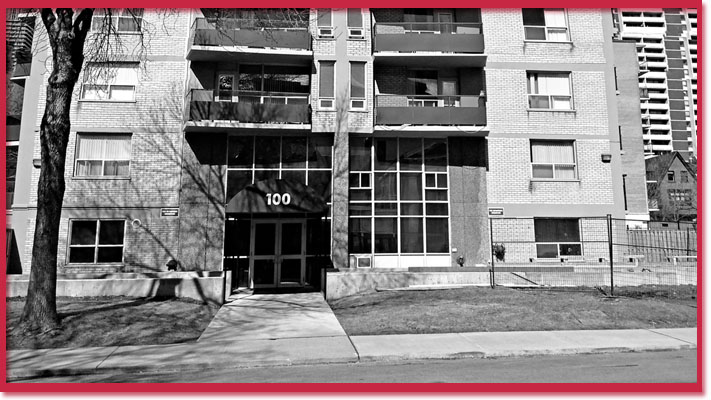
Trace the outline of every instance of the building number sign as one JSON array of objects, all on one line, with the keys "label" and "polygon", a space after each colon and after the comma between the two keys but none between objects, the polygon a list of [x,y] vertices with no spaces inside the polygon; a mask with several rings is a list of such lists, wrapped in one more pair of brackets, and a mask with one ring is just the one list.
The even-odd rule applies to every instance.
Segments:
[{"label": "building number sign", "polygon": [[291,195],[288,193],[267,193],[266,196],[267,201],[267,205],[289,205],[291,201]]}]

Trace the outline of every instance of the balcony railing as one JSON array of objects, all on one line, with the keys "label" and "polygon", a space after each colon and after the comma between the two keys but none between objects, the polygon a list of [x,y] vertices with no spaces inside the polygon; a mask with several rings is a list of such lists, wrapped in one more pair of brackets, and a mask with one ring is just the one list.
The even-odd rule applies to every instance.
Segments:
[{"label": "balcony railing", "polygon": [[300,93],[241,91],[226,91],[198,89],[192,89],[189,96],[189,121],[229,121],[249,123],[279,123],[306,124],[310,123],[309,94]]},{"label": "balcony railing", "polygon": [[486,125],[486,110],[484,97],[475,95],[451,95],[433,96],[411,95],[388,95],[376,95],[376,124],[383,125],[400,125],[404,124],[417,125]]},{"label": "balcony railing", "polygon": [[[7,47],[12,49],[12,58],[13,56],[17,65],[28,64],[31,62],[32,55],[31,53],[34,30],[34,24],[28,21],[18,20],[12,20],[10,21],[6,21],[6,43]],[[29,66],[23,65],[23,69]]]},{"label": "balcony railing", "polygon": [[481,23],[469,22],[390,22],[386,23],[376,23],[374,30],[375,34],[374,45],[375,51],[392,51],[403,52],[426,51],[457,53],[484,53],[484,44]]},{"label": "balcony railing", "polygon": [[311,50],[311,38],[308,28],[308,21],[298,20],[250,19],[229,19],[225,18],[215,19],[197,18],[193,25],[193,45],[208,46],[238,46]]}]

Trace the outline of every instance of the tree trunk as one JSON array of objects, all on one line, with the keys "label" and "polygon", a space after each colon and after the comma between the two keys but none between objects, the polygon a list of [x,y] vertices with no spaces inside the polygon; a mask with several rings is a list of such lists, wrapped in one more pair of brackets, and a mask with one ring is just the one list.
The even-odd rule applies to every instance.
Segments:
[{"label": "tree trunk", "polygon": [[73,90],[83,63],[83,49],[93,10],[83,10],[73,22],[73,11],[69,9],[57,9],[56,15],[49,9],[42,9],[42,19],[46,28],[53,55],[52,71],[48,79],[46,106],[40,128],[41,166],[38,187],[37,211],[28,294],[21,321],[23,328],[30,331],[46,331],[58,327],[59,321],[56,308],[57,252],[60,221],[65,185],[64,177],[66,152],[70,129],[70,108]]}]

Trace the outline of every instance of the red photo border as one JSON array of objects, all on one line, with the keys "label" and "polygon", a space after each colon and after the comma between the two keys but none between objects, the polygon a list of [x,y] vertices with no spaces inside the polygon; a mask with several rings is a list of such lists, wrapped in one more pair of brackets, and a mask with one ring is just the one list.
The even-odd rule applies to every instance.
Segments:
[{"label": "red photo border", "polygon": [[[609,394],[652,393],[703,393],[703,268],[697,268],[698,279],[697,294],[697,383],[550,383],[370,383],[194,383],[140,383],[136,384],[96,383],[92,384],[76,383],[2,383],[1,391],[8,392],[39,393],[114,393],[118,392],[133,393],[199,392],[206,393],[229,392],[252,393],[469,393],[605,393]],[[589,0],[582,2],[556,1],[539,1],[535,2],[490,0],[474,2],[460,0],[444,2],[447,7],[464,8],[475,6],[479,8],[519,8],[535,6],[589,8],[668,8],[673,4],[675,8],[697,8],[698,51],[697,64],[700,71],[697,76],[697,108],[703,111],[703,26],[704,12],[701,0],[691,1],[611,1],[597,2]],[[396,7],[431,7],[431,2],[419,0],[357,1],[353,0],[327,1],[323,0],[303,1],[269,0],[256,3],[238,3],[244,7],[254,6],[265,7],[308,7],[312,8],[357,7],[369,8]],[[699,154],[697,167],[698,239],[698,267],[703,265],[703,144],[704,139],[702,126],[703,114],[697,118],[697,154]],[[112,1],[101,1],[103,7],[194,8],[196,4],[183,0],[156,0],[144,1],[127,0],[122,2]],[[68,2],[76,7],[96,6],[96,1],[77,0]],[[207,2],[214,7],[231,7],[236,3],[222,0]],[[56,5],[56,2],[40,1],[32,6]],[[6,87],[2,87],[1,101],[4,107]],[[4,37],[6,21],[3,17],[0,26]],[[0,295],[5,296],[6,286],[0,284]],[[6,6],[20,6],[20,1],[11,1]],[[6,377],[6,365],[3,361],[0,371]],[[5,350],[6,338],[3,334],[0,343]],[[5,158],[5,146],[1,146],[0,157]],[[0,206],[5,207],[5,197],[0,196]],[[2,318],[0,324],[6,331],[6,319]],[[5,242],[6,234],[3,228],[0,238]],[[3,317],[5,313],[6,302],[2,302]],[[6,279],[6,271],[4,267],[1,275]],[[5,61],[5,52],[0,57]],[[3,185],[6,178],[2,173]],[[3,353],[6,359],[6,349]]]}]

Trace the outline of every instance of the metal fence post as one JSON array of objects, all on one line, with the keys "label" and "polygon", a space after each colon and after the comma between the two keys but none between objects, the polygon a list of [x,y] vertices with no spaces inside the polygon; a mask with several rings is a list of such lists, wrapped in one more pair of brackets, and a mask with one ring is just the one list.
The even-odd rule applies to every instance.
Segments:
[{"label": "metal fence post", "polygon": [[613,248],[612,225],[612,215],[607,213],[608,237],[609,253],[610,275],[610,296],[614,296],[614,271],[613,252]]}]

